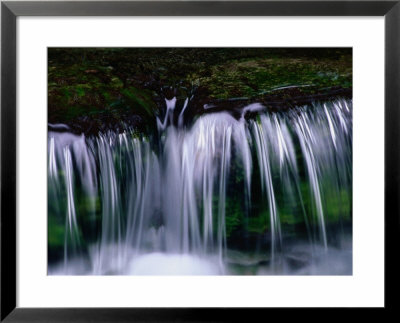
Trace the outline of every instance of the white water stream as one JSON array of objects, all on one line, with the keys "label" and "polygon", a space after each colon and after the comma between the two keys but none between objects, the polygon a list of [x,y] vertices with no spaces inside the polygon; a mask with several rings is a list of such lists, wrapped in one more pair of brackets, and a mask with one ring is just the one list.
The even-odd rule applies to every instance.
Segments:
[{"label": "white water stream", "polygon": [[[178,126],[173,125],[176,98],[166,101],[166,113],[162,122],[157,118],[159,146],[127,129],[122,133],[110,132],[87,138],[64,132],[49,132],[48,143],[49,216],[63,234],[62,261],[49,267],[50,274],[224,274],[249,273],[246,264],[255,264],[253,273],[266,274],[315,273],[332,274],[329,269],[315,265],[331,254],[345,264],[333,274],[351,274],[351,243],[342,248],[347,237],[341,233],[342,218],[351,222],[352,144],[352,101],[341,100],[274,113],[268,112],[261,104],[253,104],[243,109],[241,118],[237,120],[226,112],[210,113],[199,116],[190,127],[183,128],[183,114],[188,104],[187,99],[179,113]],[[246,112],[258,112],[257,118],[246,120]],[[239,250],[240,233],[246,246]],[[295,251],[296,241],[301,241],[301,251]],[[238,205],[233,211],[231,205]]]}]

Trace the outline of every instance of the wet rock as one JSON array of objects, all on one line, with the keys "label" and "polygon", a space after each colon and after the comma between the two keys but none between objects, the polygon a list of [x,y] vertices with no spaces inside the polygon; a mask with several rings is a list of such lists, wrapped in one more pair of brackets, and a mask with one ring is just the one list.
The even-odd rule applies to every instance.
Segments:
[{"label": "wet rock", "polygon": [[292,270],[296,270],[306,266],[310,264],[311,259],[311,255],[309,253],[303,252],[299,252],[301,253],[297,253],[287,254],[284,256],[286,261]]},{"label": "wet rock", "polygon": [[268,264],[270,260],[268,255],[260,254],[252,254],[235,250],[228,250],[227,253],[226,259],[227,263],[231,264],[232,265],[245,266],[243,267],[250,266],[254,266]]}]

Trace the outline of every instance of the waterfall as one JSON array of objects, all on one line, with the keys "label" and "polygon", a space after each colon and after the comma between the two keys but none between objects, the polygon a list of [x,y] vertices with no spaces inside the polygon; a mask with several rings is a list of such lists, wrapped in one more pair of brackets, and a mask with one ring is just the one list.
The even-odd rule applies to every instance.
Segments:
[{"label": "waterfall", "polygon": [[[127,128],[121,133],[111,131],[88,137],[74,135],[67,132],[48,132],[48,147],[49,222],[63,238],[58,249],[63,258],[63,265],[53,273],[116,274],[136,274],[144,266],[150,275],[157,266],[164,266],[167,272],[180,273],[190,263],[189,273],[209,274],[231,274],[244,263],[237,260],[239,255],[272,273],[286,273],[289,265],[313,262],[316,256],[323,257],[341,248],[341,240],[351,223],[352,159],[352,101],[342,99],[274,112],[257,103],[243,108],[240,118],[236,119],[228,112],[207,113],[197,117],[192,124],[183,126],[184,115],[190,101],[186,99],[181,110],[176,112],[177,99],[166,100],[165,114],[161,121],[157,116],[158,140]],[[305,246],[300,253],[296,251],[296,240]],[[76,261],[82,262],[77,270]],[[309,259],[303,255],[309,251]]]}]

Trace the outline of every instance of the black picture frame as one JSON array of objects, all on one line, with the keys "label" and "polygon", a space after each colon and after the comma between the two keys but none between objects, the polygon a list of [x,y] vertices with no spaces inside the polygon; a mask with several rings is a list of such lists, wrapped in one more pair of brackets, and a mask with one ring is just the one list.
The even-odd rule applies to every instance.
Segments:
[{"label": "black picture frame", "polygon": [[[396,262],[399,252],[399,230],[400,226],[399,209],[400,153],[399,127],[400,113],[400,1],[222,1],[113,1],[67,2],[47,1],[43,2],[5,1],[1,3],[1,282],[1,313],[0,322],[91,322],[194,321],[250,321],[267,319],[265,311],[271,311],[283,318],[289,313],[297,312],[298,319],[310,317],[309,309],[267,308],[263,309],[219,308],[184,309],[180,308],[99,308],[16,308],[16,166],[17,162],[16,149],[17,126],[16,121],[16,19],[20,16],[384,16],[385,22],[385,220],[385,308],[363,310],[370,318],[384,320],[383,315],[396,310],[398,300],[395,293],[399,284]],[[331,318],[341,319],[343,314],[334,309],[324,309],[323,316]],[[363,309],[345,309],[346,317],[352,311],[358,311]]]}]

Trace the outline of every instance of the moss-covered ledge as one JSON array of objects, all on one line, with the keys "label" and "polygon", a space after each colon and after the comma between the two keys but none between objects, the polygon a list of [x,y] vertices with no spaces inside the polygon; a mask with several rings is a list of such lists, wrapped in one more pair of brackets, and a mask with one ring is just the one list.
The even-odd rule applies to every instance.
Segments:
[{"label": "moss-covered ledge", "polygon": [[[131,126],[141,131],[151,130],[155,126],[154,115],[163,115],[165,106],[165,98],[177,97],[181,107],[186,97],[191,97],[187,111],[192,116],[213,111],[230,110],[234,112],[249,103],[259,102],[271,109],[285,109],[292,106],[306,104],[318,100],[328,100],[335,97],[352,97],[352,50],[340,48],[319,49],[239,48],[50,48],[48,54],[48,119],[51,124],[67,124],[73,132],[92,133]],[[203,109],[206,104],[213,109]]]}]

